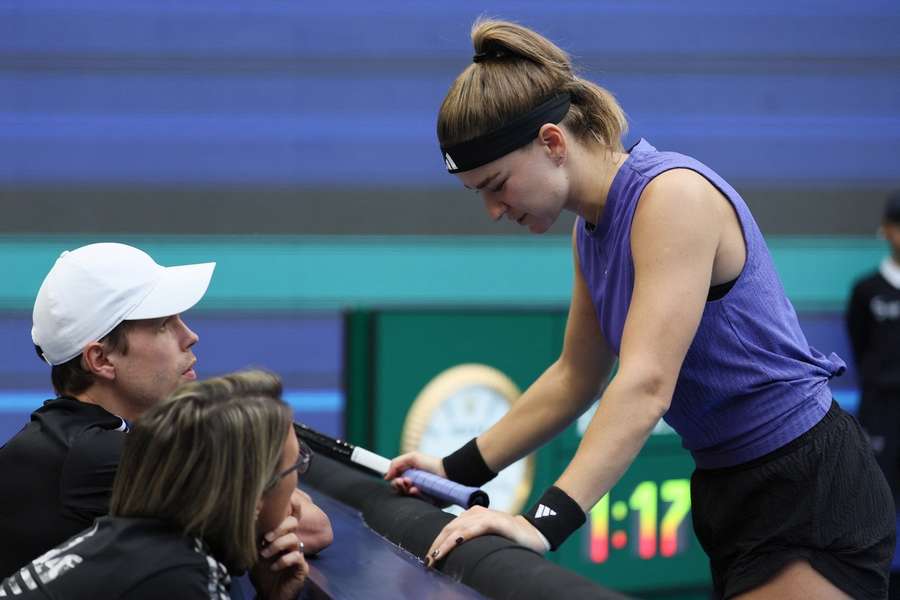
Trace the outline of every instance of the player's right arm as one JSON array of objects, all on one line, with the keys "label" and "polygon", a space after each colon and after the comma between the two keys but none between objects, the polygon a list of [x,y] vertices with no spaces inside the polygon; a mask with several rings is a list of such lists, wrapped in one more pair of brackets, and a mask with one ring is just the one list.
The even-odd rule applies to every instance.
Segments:
[{"label": "player's right arm", "polygon": [[[580,267],[576,243],[576,233],[573,229],[572,241],[574,272],[573,291],[561,354],[523,394],[508,413],[477,439],[477,445],[487,465],[492,471],[497,472],[538,448],[563,430],[585,411],[607,381],[614,361],[614,357],[602,337],[593,304]],[[393,460],[385,478],[394,479],[407,468],[419,468],[445,476],[441,460],[418,452],[403,454]],[[417,491],[401,484],[408,491]]]}]

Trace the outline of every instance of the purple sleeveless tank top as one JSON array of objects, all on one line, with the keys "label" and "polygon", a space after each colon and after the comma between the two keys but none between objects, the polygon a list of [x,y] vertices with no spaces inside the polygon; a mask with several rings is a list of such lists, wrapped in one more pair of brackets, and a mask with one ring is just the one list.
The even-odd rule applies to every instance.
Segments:
[{"label": "purple sleeveless tank top", "polygon": [[639,198],[647,183],[662,172],[677,168],[691,169],[706,178],[730,201],[739,219],[747,246],[745,266],[731,289],[721,299],[707,302],[697,331],[684,360],[669,410],[663,418],[680,436],[699,468],[718,468],[744,463],[781,447],[807,431],[821,419],[829,409],[832,397],[827,380],[844,372],[846,363],[833,352],[827,357],[810,347],[800,328],[796,313],[785,293],[762,235],[742,197],[710,168],[692,158],[672,152],[659,152],[643,139],[635,145],[612,182],[602,219],[592,231],[581,218],[577,224],[577,247],[581,271],[589,289],[603,335],[612,349],[618,354],[634,283],[634,271],[630,242],[632,221]]}]

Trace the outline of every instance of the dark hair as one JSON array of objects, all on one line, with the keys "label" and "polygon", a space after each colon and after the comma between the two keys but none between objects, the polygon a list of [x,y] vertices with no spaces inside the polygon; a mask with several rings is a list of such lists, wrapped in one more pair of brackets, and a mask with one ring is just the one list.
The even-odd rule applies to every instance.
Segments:
[{"label": "dark hair", "polygon": [[[95,376],[84,368],[82,364],[82,353],[63,364],[51,366],[51,380],[55,393],[60,396],[80,394],[89,388],[95,382]],[[133,321],[123,321],[98,341],[105,345],[108,351],[117,351],[127,355],[128,349],[127,332],[130,328]],[[35,345],[36,354],[43,360],[43,352],[39,345]]]},{"label": "dark hair", "polygon": [[883,219],[885,223],[900,224],[900,191],[895,191],[889,195],[885,203],[883,215]]},{"label": "dark hair", "polygon": [[562,122],[578,139],[599,144],[611,150],[622,150],[621,138],[628,126],[624,113],[612,94],[600,86],[577,76],[567,54],[550,41],[532,30],[512,22],[480,19],[473,24],[471,37],[478,60],[469,65],[454,81],[440,108],[437,125],[437,134],[442,147],[470,140],[500,127],[510,120],[528,112],[555,94],[569,93],[572,105]]}]

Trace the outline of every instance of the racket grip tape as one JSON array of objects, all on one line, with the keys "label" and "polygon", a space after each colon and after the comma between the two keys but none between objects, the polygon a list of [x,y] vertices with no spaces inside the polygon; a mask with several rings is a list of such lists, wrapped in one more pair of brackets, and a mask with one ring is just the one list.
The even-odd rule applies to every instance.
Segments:
[{"label": "racket grip tape", "polygon": [[401,473],[403,477],[409,478],[422,492],[440,500],[466,508],[477,506],[489,507],[489,497],[487,493],[478,488],[462,485],[428,472],[416,469],[409,469]]}]

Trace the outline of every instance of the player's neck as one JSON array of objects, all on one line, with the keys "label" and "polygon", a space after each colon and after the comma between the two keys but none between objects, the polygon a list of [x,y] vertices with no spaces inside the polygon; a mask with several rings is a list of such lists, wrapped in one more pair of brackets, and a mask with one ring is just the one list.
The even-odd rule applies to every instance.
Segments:
[{"label": "player's neck", "polygon": [[573,158],[576,162],[571,172],[583,174],[581,178],[576,178],[572,183],[573,210],[587,222],[597,226],[603,216],[612,182],[628,155],[624,153],[592,148],[582,153],[575,153]]}]

